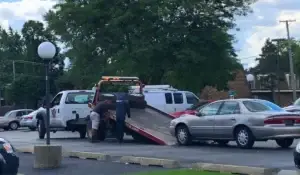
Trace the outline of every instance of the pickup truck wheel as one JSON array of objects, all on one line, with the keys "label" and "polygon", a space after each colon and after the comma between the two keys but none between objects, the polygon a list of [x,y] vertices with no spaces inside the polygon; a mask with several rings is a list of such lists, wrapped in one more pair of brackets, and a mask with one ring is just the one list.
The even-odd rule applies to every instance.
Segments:
[{"label": "pickup truck wheel", "polygon": [[17,130],[19,128],[19,124],[16,122],[13,122],[9,123],[9,128],[12,130]]},{"label": "pickup truck wheel", "polygon": [[285,148],[289,148],[293,143],[294,139],[292,138],[286,138],[284,139],[277,139],[276,142],[280,147]]},{"label": "pickup truck wheel", "polygon": [[38,120],[38,125],[37,123],[38,127],[37,126],[38,130],[39,139],[44,139],[45,138],[46,130],[44,120]]}]

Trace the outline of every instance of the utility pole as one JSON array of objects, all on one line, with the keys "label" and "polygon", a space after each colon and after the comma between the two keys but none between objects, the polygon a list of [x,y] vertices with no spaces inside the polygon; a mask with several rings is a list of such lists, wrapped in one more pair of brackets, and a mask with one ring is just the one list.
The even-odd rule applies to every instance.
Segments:
[{"label": "utility pole", "polygon": [[296,22],[296,20],[282,20],[279,22],[287,24],[286,25],[287,36],[288,42],[289,58],[290,70],[291,80],[290,82],[292,87],[293,93],[293,101],[296,101],[297,100],[296,87],[296,78],[294,72],[294,64],[292,54],[291,41],[289,27],[289,23],[292,22]]}]

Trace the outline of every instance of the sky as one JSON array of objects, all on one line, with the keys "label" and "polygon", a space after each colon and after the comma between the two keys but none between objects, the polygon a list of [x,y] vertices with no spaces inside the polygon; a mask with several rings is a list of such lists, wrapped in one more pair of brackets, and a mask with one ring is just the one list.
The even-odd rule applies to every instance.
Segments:
[{"label": "sky", "polygon": [[[290,23],[290,36],[296,38],[300,38],[300,5],[299,0],[259,0],[252,5],[253,12],[245,17],[237,17],[237,27],[241,30],[237,31],[236,30],[230,31],[237,37],[234,46],[237,52],[238,56],[245,68],[247,68],[255,66],[255,59],[261,52],[261,48],[267,38],[286,38],[286,28],[285,24],[278,21],[283,20],[290,20],[288,19],[296,20],[296,22]],[[56,0],[0,0],[0,23],[2,27],[7,28],[10,26],[16,30],[20,30],[26,20],[38,20],[42,21],[42,15],[46,13],[56,2]],[[65,62],[67,66],[70,62],[66,60]]]}]

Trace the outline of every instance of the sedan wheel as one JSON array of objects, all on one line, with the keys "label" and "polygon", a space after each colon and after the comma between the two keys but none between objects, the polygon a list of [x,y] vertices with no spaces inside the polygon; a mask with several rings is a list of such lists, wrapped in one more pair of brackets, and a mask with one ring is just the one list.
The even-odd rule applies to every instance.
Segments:
[{"label": "sedan wheel", "polygon": [[191,136],[189,132],[187,127],[185,126],[178,126],[180,127],[176,128],[176,138],[179,145],[189,145],[191,142]]},{"label": "sedan wheel", "polygon": [[241,128],[237,128],[235,132],[235,136],[237,145],[241,148],[243,148],[248,149],[253,147],[254,143],[254,138],[251,132],[248,128],[244,127],[239,127]]},{"label": "sedan wheel", "polygon": [[18,123],[14,122],[12,122],[9,124],[9,128],[12,130],[17,130],[19,126]]}]

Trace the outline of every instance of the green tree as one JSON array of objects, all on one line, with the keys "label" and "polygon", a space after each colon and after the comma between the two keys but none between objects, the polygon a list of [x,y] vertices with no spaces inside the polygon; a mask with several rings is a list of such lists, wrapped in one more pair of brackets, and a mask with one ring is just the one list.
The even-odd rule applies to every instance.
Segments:
[{"label": "green tree", "polygon": [[74,77],[81,77],[81,81],[77,79],[76,84],[87,88],[102,75],[137,75],[147,84],[171,83],[177,87],[197,91],[206,85],[212,85],[223,89],[232,77],[232,72],[242,66],[237,62],[232,44],[234,37],[228,34],[228,30],[234,28],[234,16],[245,15],[249,12],[249,5],[254,1],[246,0],[233,2],[225,0],[201,1],[181,1],[177,0],[171,1],[164,0],[154,1],[142,0],[138,1],[104,0],[71,0],[65,0],[55,6],[53,11],[48,12],[45,18],[52,32],[60,36],[61,40],[71,49],[65,54],[72,59],[73,65],[71,71]]},{"label": "green tree", "polygon": [[[37,101],[43,97],[45,92],[45,82],[44,78],[45,72],[43,61],[37,54],[37,49],[39,44],[44,41],[50,41],[56,44],[56,38],[41,22],[28,20],[24,25],[21,31],[21,35],[11,29],[7,32],[3,29],[0,34],[1,35],[0,42],[2,49],[0,54],[4,56],[0,60],[4,63],[0,69],[0,77],[4,77],[3,81],[6,88],[6,99],[11,103],[19,104],[32,108],[36,107]],[[57,89],[56,88],[55,80],[59,78],[63,74],[64,60],[65,56],[60,53],[60,48],[56,47],[58,51],[50,65],[50,81],[51,93],[56,93]],[[15,69],[13,76],[13,64]]]}]

